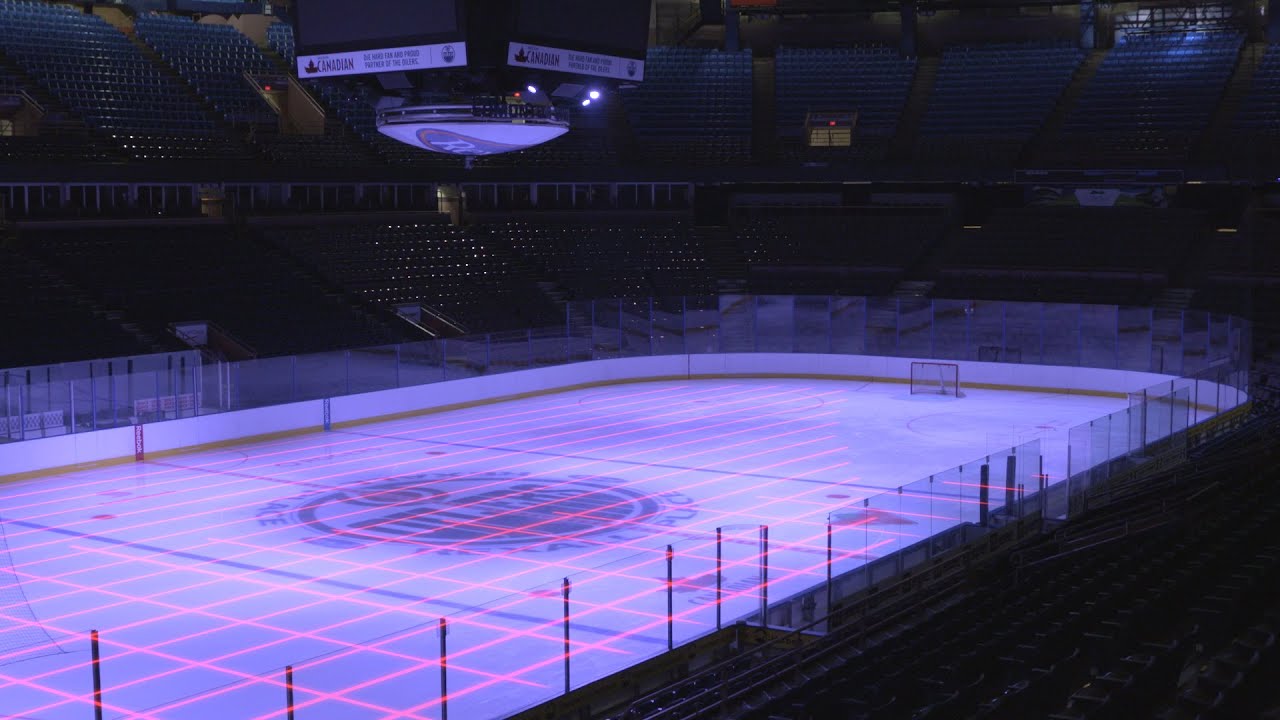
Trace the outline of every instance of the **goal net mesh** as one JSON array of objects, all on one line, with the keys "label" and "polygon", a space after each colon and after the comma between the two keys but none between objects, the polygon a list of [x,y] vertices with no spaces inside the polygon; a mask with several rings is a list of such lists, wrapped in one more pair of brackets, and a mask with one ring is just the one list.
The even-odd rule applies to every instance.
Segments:
[{"label": "goal net mesh", "polygon": [[954,396],[959,396],[959,372],[957,364],[941,363],[913,362],[911,366],[910,389],[911,394],[926,393]]}]

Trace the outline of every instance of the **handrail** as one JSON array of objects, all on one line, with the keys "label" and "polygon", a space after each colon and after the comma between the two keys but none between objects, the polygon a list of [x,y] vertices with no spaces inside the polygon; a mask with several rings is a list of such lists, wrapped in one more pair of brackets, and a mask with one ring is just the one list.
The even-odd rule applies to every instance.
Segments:
[{"label": "handrail", "polygon": [[277,113],[277,115],[281,114],[283,110],[280,106],[278,100],[270,94],[256,76],[250,70],[246,70],[241,73],[242,77]]},{"label": "handrail", "polygon": [[466,334],[466,328],[461,322],[447,313],[432,306],[421,304],[420,307],[423,313],[454,331],[459,335]]},{"label": "handrail", "polygon": [[40,102],[25,90],[19,89],[16,93],[25,100],[29,104],[40,114],[41,118],[47,116],[48,112]]},{"label": "handrail", "polygon": [[288,92],[291,99],[296,97],[301,99],[310,106],[312,110],[319,114],[322,119],[327,122],[329,118],[329,113],[325,106],[313,96],[303,83],[291,74],[288,74]]},{"label": "handrail", "polygon": [[209,331],[209,347],[229,358],[233,354],[226,349],[230,348],[235,354],[244,356],[245,358],[250,359],[258,357],[258,352],[251,346],[229,332],[216,323],[208,322],[207,326]]}]

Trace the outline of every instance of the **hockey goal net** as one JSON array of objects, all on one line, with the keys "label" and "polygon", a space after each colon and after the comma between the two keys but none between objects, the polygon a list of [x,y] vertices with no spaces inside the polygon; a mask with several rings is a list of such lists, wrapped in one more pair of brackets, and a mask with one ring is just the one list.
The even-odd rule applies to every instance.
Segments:
[{"label": "hockey goal net", "polygon": [[910,370],[910,394],[927,393],[959,397],[960,392],[959,379],[959,365],[950,363],[912,362]]}]

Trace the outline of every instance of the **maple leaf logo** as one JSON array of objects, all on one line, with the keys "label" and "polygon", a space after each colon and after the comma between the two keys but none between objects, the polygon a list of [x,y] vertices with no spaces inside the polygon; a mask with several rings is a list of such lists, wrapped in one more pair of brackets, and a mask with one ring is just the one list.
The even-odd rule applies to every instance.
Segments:
[{"label": "maple leaf logo", "polygon": [[304,69],[306,73],[310,74],[318,72],[319,68],[315,62],[313,58]]},{"label": "maple leaf logo", "polygon": [[528,57],[526,53],[525,48],[521,47],[514,57],[515,62],[520,63],[524,63],[528,61]]}]

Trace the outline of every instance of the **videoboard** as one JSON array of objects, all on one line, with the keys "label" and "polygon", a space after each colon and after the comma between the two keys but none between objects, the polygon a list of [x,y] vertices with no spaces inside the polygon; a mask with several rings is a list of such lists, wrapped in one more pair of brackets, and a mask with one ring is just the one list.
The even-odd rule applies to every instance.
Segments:
[{"label": "videoboard", "polygon": [[651,0],[516,0],[514,29],[508,47],[507,65],[544,71],[612,78],[624,81],[638,81],[643,79],[650,20]]},{"label": "videoboard", "polygon": [[464,0],[365,0],[359,4],[346,0],[296,0],[294,10],[297,74],[301,78],[388,72],[398,72],[467,66],[465,34]]}]

